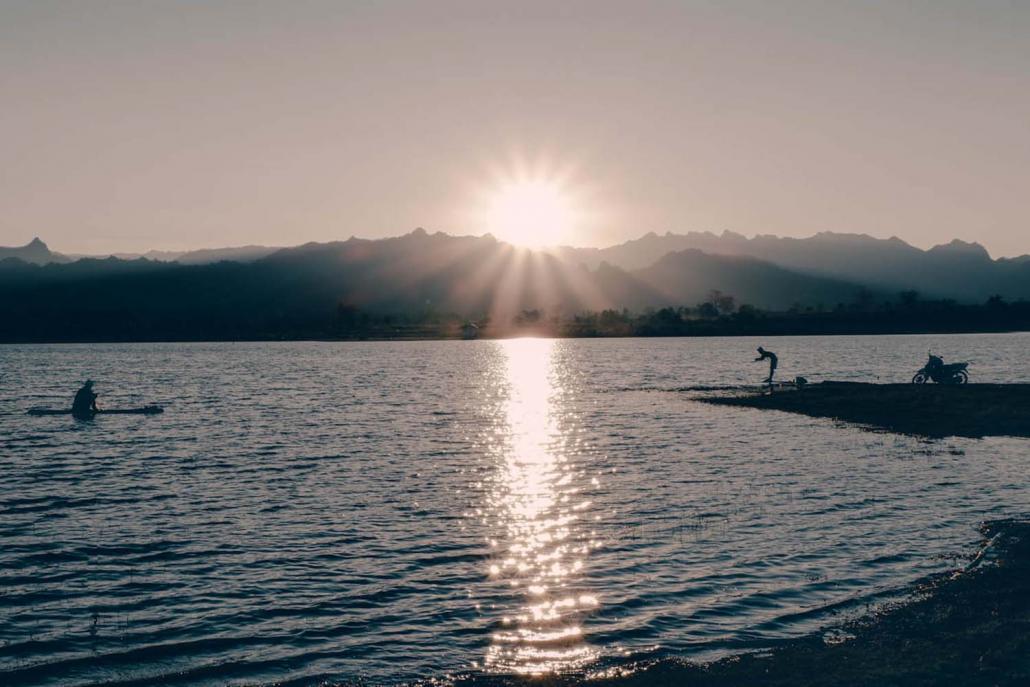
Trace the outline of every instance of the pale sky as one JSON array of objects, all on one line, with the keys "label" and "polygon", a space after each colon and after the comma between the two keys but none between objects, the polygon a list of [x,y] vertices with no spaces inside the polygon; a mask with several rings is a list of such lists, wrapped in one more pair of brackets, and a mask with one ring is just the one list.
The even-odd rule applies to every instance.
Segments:
[{"label": "pale sky", "polygon": [[475,208],[492,179],[519,159],[545,176],[563,174],[583,216],[570,243],[607,246],[652,231],[715,230],[802,236],[825,230],[899,237],[923,247],[957,238],[980,241],[996,256],[1030,252],[1030,2],[836,2],[450,1],[381,2],[315,1],[180,2],[0,0],[0,245],[19,245],[38,235],[63,252],[141,251],[249,244],[280,245],[405,233],[418,226],[455,233],[483,233]]}]

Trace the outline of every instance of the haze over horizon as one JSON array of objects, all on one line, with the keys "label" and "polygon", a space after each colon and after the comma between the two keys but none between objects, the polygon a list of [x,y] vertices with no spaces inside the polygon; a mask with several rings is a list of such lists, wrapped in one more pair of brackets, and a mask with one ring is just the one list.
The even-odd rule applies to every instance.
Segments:
[{"label": "haze over horizon", "polygon": [[[559,243],[526,246],[495,236],[491,232],[465,234],[423,227],[417,227],[411,230],[373,237],[354,234],[344,237],[332,237],[316,241],[303,241],[273,246],[250,244],[243,246],[216,245],[212,244],[179,249],[158,247],[133,251],[113,251],[94,253],[77,253],[63,250],[47,241],[45,237],[35,236],[23,244],[15,246],[0,246],[0,250],[23,249],[39,242],[54,255],[68,258],[141,257],[164,254],[174,256],[182,254],[223,253],[246,248],[261,249],[254,255],[263,256],[274,250],[297,248],[311,243],[323,245],[344,242],[354,239],[362,241],[379,241],[385,239],[401,239],[419,232],[427,234],[442,234],[453,238],[476,237],[484,238],[488,236],[502,243],[509,243],[517,248],[561,255],[563,249],[582,250],[597,250],[615,249],[646,241],[650,238],[675,237],[682,238],[707,235],[717,238],[742,239],[748,242],[763,239],[783,239],[813,240],[819,237],[829,237],[842,238],[855,236],[878,240],[895,239],[904,240],[897,236],[873,237],[867,234],[847,233],[827,231],[804,236],[783,236],[765,233],[743,234],[729,230],[718,231],[696,230],[659,232],[651,231],[628,237],[620,242],[600,245],[588,245],[568,243]],[[959,243],[972,246],[984,246],[980,242],[953,238],[944,240],[926,247],[914,246],[923,250]],[[1023,258],[1030,253],[1009,256],[990,255],[991,259],[1016,257]]]},{"label": "haze over horizon", "polygon": [[1030,253],[1025,175],[1030,166],[1030,6],[1007,2],[832,5],[824,3],[574,2],[557,9],[539,1],[509,5],[451,1],[432,4],[221,2],[207,4],[15,2],[0,5],[0,151],[6,161],[0,195],[0,245],[21,245],[38,235],[58,251],[76,253],[137,252],[258,244],[275,245],[404,234],[418,226],[454,234],[480,234],[507,226],[513,215],[530,214],[549,228],[527,243],[561,235],[553,243],[605,247],[654,232],[720,231],[802,237],[825,231],[898,237],[923,249],[955,238],[982,243],[995,257]]}]

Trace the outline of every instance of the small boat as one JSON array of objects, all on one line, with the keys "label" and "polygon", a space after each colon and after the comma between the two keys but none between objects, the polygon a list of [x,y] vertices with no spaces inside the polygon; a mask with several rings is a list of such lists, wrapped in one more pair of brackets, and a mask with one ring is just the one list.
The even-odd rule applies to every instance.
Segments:
[{"label": "small boat", "polygon": [[[156,405],[150,405],[138,408],[112,409],[102,409],[88,413],[83,415],[83,417],[92,417],[98,415],[150,415],[163,413],[163,408]],[[41,416],[46,415],[74,415],[73,411],[70,409],[33,408],[27,411],[29,415]]]}]

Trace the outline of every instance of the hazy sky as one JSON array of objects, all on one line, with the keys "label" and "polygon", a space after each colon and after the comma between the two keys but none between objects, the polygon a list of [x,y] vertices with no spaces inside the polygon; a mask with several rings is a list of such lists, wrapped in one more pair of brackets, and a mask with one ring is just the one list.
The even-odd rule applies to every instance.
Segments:
[{"label": "hazy sky", "polygon": [[574,243],[602,246],[653,231],[717,230],[802,236],[825,230],[895,235],[924,247],[956,237],[983,242],[995,256],[1030,252],[1030,2],[629,2],[354,1],[140,2],[0,0],[0,245],[20,244],[39,234],[56,250],[79,252],[267,244],[395,235],[419,226],[456,233],[482,233],[470,209],[493,176],[519,158],[549,174],[564,173],[589,214]]}]

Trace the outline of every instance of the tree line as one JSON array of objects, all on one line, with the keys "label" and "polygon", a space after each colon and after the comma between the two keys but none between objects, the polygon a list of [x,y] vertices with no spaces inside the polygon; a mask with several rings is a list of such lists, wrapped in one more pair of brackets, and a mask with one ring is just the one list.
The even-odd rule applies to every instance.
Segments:
[{"label": "tree line", "polygon": [[573,312],[527,309],[501,322],[486,312],[471,315],[435,310],[431,305],[391,313],[359,307],[349,302],[282,302],[255,287],[248,303],[210,298],[180,303],[174,298],[156,300],[165,307],[153,307],[155,301],[143,298],[136,304],[105,305],[103,299],[79,302],[72,296],[46,308],[28,299],[0,303],[0,342],[149,341],[355,339],[416,339],[461,338],[471,332],[482,337],[533,335],[562,337],[707,336],[993,332],[1030,330],[1030,300],[1010,302],[997,295],[980,304],[962,304],[951,300],[925,299],[913,290],[887,297],[861,289],[850,303],[797,305],[782,311],[761,310],[720,291],[711,291],[703,302],[676,307]]},{"label": "tree line", "polygon": [[1030,330],[1030,301],[1009,302],[1000,296],[993,296],[981,304],[962,304],[946,299],[922,299],[916,291],[900,292],[895,299],[878,299],[867,291],[858,292],[852,303],[838,303],[830,307],[818,304],[805,306],[798,304],[785,311],[765,311],[746,304],[738,304],[731,295],[713,291],[705,302],[690,306],[650,309],[636,313],[624,309],[579,314],[555,321],[557,335],[582,337],[627,336],[728,336],[753,335],[866,334],[993,332]]}]

